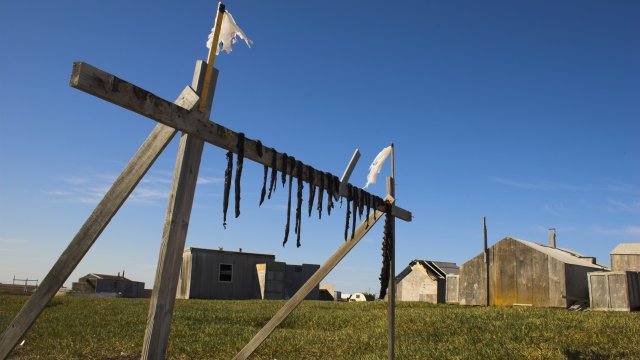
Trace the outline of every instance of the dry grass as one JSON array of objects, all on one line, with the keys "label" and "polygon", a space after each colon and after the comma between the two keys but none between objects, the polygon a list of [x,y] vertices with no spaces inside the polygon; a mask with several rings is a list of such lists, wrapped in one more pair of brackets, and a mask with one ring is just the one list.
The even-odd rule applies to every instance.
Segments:
[{"label": "dry grass", "polygon": [[[397,332],[396,355],[401,359],[640,359],[640,313],[571,312],[553,309],[464,307],[418,303],[400,303],[397,308]],[[25,346],[19,348],[12,357],[16,359],[135,359],[140,357],[149,299],[114,299],[56,298],[27,335]],[[381,302],[361,303],[339,303],[306,301],[259,349],[255,359],[386,359],[386,304]],[[168,356],[173,359],[230,359],[284,303],[280,301],[221,301],[177,300]],[[4,329],[25,301],[25,297],[0,295],[0,328]]]}]

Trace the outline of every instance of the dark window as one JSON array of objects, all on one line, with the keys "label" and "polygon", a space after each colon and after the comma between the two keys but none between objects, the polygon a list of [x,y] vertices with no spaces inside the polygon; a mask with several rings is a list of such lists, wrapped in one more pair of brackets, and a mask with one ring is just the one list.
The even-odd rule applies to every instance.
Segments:
[{"label": "dark window", "polygon": [[220,264],[219,269],[219,281],[224,282],[231,282],[232,280],[232,272],[233,274],[232,268],[233,268],[231,264]]},{"label": "dark window", "polygon": [[302,266],[296,266],[294,270],[296,272],[302,272]]}]

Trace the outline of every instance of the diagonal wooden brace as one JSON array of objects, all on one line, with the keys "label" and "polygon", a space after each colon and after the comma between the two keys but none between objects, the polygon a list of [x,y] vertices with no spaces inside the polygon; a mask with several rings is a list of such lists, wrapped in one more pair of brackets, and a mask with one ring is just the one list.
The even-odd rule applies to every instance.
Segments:
[{"label": "diagonal wooden brace", "polygon": [[[362,223],[356,228],[354,238],[343,243],[326,261],[284,305],[233,359],[247,359],[271,334],[291,313],[306,297],[329,273],[358,243],[384,214],[382,211],[375,211],[369,215],[368,222],[368,226],[366,221]],[[393,202],[393,197],[387,197],[384,202]]]}]

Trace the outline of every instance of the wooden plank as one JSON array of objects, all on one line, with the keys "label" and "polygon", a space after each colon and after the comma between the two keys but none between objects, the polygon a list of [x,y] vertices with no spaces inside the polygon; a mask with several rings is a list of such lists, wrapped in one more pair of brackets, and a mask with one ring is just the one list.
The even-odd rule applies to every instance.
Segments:
[{"label": "wooden plank", "polygon": [[[346,190],[347,192],[347,184],[354,169],[360,157],[359,149],[356,149],[349,162],[347,167],[345,171],[340,179],[340,185],[338,193],[343,196],[347,195]],[[337,194],[335,194],[334,197],[335,200],[338,200],[339,198]]]},{"label": "wooden plank", "polygon": [[[390,220],[390,229],[387,230],[391,233],[391,252],[389,268],[390,273],[388,286],[389,294],[387,295],[388,303],[388,359],[392,360],[395,359],[395,308],[396,294],[395,271],[395,219],[393,216]],[[394,177],[392,176],[386,178],[386,185],[387,195],[390,197],[395,197],[395,184]],[[392,175],[394,172],[394,164],[393,143],[392,146]]]},{"label": "wooden plank", "polygon": [[[48,303],[68,278],[116,213],[157,158],[174,136],[177,130],[162,124],[158,124],[134,155],[116,180],[53,266],[34,294],[29,299],[0,338],[0,359],[5,359],[10,352],[33,324]],[[186,87],[176,101],[176,107],[188,109],[194,108],[198,101],[198,96],[191,88]]]},{"label": "wooden plank", "polygon": [[[203,139],[206,142],[223,149],[237,153],[237,141],[238,133],[209,120],[209,115],[195,111],[190,112],[163,99],[143,89],[83,62],[75,62],[73,68],[70,84],[73,87],[135,112],[176,129]],[[282,153],[277,152],[274,148],[263,146],[263,155],[259,156],[256,150],[257,142],[249,138],[245,138],[245,158],[259,163],[263,165],[271,166],[273,154],[277,157],[276,170],[282,172]],[[412,216],[411,212],[393,205],[392,215],[405,221],[412,221]],[[314,185],[320,186],[320,173],[315,169]],[[309,182],[309,175],[305,167],[302,176],[303,181]],[[382,206],[377,210],[384,211],[384,207]],[[337,188],[333,195],[339,192]]]},{"label": "wooden plank", "polygon": [[516,263],[515,281],[516,291],[516,297],[515,302],[519,304],[527,304],[534,305],[534,291],[533,287],[534,277],[534,268],[533,257],[539,252],[526,245],[519,242],[514,242],[515,257]]},{"label": "wooden plank", "polygon": [[[307,281],[267,323],[233,359],[247,359],[271,334],[305,298],[329,273],[358,243],[375,224],[381,218],[384,213],[380,211],[373,211],[368,218],[369,226],[366,225],[366,221],[362,223],[356,228],[354,238],[343,243]],[[388,201],[389,197],[384,200]]]},{"label": "wooden plank", "polygon": [[[153,292],[151,297],[146,331],[143,344],[142,359],[164,359],[166,354],[181,265],[183,252],[187,234],[204,143],[201,139],[188,134],[183,134],[181,138],[174,171],[173,182],[168,205]],[[192,87],[200,93],[205,70],[204,63],[200,60],[196,66]],[[213,94],[218,72],[213,73],[211,94]],[[210,113],[210,108],[205,110]]]}]

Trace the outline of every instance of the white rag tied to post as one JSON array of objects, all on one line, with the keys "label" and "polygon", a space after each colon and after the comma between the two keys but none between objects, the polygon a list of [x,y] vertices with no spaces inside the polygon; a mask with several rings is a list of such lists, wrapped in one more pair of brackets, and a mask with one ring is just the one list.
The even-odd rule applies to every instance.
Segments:
[{"label": "white rag tied to post", "polygon": [[[248,47],[250,48],[253,43],[240,28],[239,28],[231,14],[227,11],[224,11],[219,38],[219,42],[216,47],[216,55],[220,53],[220,48],[219,44],[222,43],[222,48],[226,53],[230,53],[232,50],[231,45],[237,43],[237,36],[244,40]],[[206,46],[211,50],[215,27],[209,35]]]},{"label": "white rag tied to post", "polygon": [[367,182],[363,188],[367,188],[371,184],[376,184],[377,177],[381,170],[382,166],[384,162],[391,153],[392,151],[392,146],[388,146],[381,151],[375,158],[371,165],[370,164],[370,169],[369,173],[367,177]]}]

